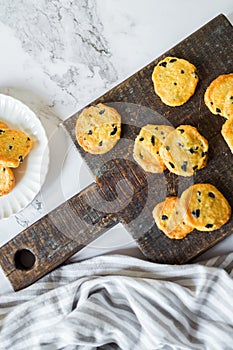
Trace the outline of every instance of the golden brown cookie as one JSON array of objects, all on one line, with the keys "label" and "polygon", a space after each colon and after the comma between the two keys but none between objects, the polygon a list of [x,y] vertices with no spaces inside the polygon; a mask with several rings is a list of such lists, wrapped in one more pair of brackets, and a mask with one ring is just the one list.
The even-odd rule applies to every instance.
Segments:
[{"label": "golden brown cookie", "polygon": [[226,74],[218,76],[217,78],[213,80],[207,88],[204,96],[204,100],[206,105],[212,113],[216,115],[218,114],[224,117],[227,117],[224,112],[224,108],[226,99],[227,94],[228,95],[229,91],[233,89],[233,73],[229,73],[231,74]]},{"label": "golden brown cookie", "polygon": [[164,125],[156,125],[148,124],[141,129],[139,134],[136,139],[134,145],[133,156],[135,160],[145,171],[153,173],[161,173],[166,167],[163,162],[159,154],[159,150],[161,146],[164,142],[167,136],[170,132],[174,130],[174,128],[170,126]]},{"label": "golden brown cookie", "polygon": [[20,163],[22,163],[24,159],[30,151],[33,145],[33,142],[31,138],[23,132],[18,130],[6,129],[0,129],[0,164],[6,167],[14,167],[12,168],[18,167]]},{"label": "golden brown cookie", "polygon": [[231,215],[231,208],[228,202],[224,196],[218,191],[216,187],[208,183],[196,184],[190,187],[183,192],[181,196],[181,205],[186,214],[187,223],[195,228],[200,231],[211,231],[219,229],[223,225],[228,221]]},{"label": "golden brown cookie", "polygon": [[233,88],[229,90],[226,96],[225,103],[223,109],[223,114],[226,118],[231,119],[229,118],[233,118]]},{"label": "golden brown cookie", "polygon": [[8,127],[8,125],[2,121],[0,121],[0,129],[7,129]]},{"label": "golden brown cookie", "polygon": [[229,119],[223,124],[221,132],[223,137],[228,145],[232,153],[233,153],[233,118],[232,118],[230,119]]},{"label": "golden brown cookie", "polygon": [[154,84],[154,88],[155,92],[161,99],[166,105],[173,106],[179,106],[187,102],[194,93],[198,82],[198,77],[196,71],[196,67],[188,61],[184,59],[173,57],[166,57],[155,66],[152,76],[152,80]]},{"label": "golden brown cookie", "polygon": [[167,197],[164,202],[157,204],[153,210],[152,214],[158,228],[164,232],[167,237],[174,239],[181,239],[183,238],[192,231],[193,231],[193,227],[186,223],[185,215],[180,206],[180,199],[177,197]]},{"label": "golden brown cookie", "polygon": [[165,164],[170,171],[178,175],[185,176],[191,176],[198,170],[202,168],[206,165],[207,160],[208,148],[208,143],[206,139],[200,134],[196,128],[189,125],[181,125],[178,127],[168,135],[164,144],[160,148],[159,152]]},{"label": "golden brown cookie", "polygon": [[0,196],[2,196],[10,192],[13,188],[15,184],[15,180],[14,175],[11,169],[7,167],[0,165]]},{"label": "golden brown cookie", "polygon": [[107,152],[111,150],[116,144],[120,138],[121,130],[121,117],[117,111],[113,108],[105,105],[101,103],[97,104],[99,105],[89,107],[84,109],[78,117],[75,131],[77,140],[80,146],[87,152],[94,154],[102,154]]}]

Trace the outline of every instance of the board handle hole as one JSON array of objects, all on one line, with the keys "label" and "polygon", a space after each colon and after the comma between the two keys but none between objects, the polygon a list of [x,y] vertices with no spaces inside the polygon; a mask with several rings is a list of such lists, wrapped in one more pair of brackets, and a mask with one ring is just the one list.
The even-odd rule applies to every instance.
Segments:
[{"label": "board handle hole", "polygon": [[29,250],[27,249],[21,249],[16,252],[14,258],[15,266],[17,269],[24,270],[30,270],[34,266],[36,259],[35,255]]}]

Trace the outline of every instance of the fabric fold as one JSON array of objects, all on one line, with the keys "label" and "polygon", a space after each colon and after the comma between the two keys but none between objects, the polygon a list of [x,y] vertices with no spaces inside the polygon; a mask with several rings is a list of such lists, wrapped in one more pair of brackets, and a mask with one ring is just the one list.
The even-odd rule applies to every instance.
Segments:
[{"label": "fabric fold", "polygon": [[72,350],[77,349],[87,350],[92,349],[115,349],[132,350],[171,349],[204,350],[233,349],[233,283],[232,279],[233,267],[233,253],[194,264],[180,265],[165,265],[153,263],[130,257],[117,255],[109,255],[97,257],[81,262],[67,263],[49,274],[31,286],[21,291],[0,295],[0,350],[43,349],[47,350],[60,349]]}]

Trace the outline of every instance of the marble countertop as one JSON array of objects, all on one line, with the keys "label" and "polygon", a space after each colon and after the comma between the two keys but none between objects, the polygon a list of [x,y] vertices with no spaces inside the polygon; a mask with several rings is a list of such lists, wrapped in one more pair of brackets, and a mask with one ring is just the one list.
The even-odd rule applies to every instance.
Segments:
[{"label": "marble countertop", "polygon": [[[94,180],[69,138],[59,124],[78,110],[141,68],[222,12],[233,23],[233,0],[197,0],[193,1],[181,0],[168,0],[163,2],[156,0],[47,0],[0,0],[0,42],[2,48],[0,58],[0,92],[17,98],[29,106],[37,115],[43,123],[49,140],[50,154],[50,164],[47,177],[41,191],[27,208],[16,215],[0,221],[0,246],[36,221],[64,201],[80,191]],[[123,226],[119,224],[77,254],[80,259],[108,252],[119,252],[141,257],[140,253],[132,239]],[[233,237],[229,237],[205,253],[205,257],[233,250]]]}]

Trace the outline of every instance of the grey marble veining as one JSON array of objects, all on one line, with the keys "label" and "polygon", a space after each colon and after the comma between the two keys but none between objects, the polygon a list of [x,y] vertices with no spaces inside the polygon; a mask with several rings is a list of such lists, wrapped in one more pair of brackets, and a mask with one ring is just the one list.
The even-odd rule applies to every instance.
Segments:
[{"label": "grey marble veining", "polygon": [[[23,49],[43,71],[62,93],[64,98],[75,105],[82,104],[83,95],[81,91],[92,81],[94,86],[97,80],[101,80],[105,89],[118,79],[117,73],[111,61],[111,54],[108,43],[103,34],[103,26],[97,14],[95,0],[81,0],[69,1],[43,0],[35,1],[22,0],[16,1],[12,1],[0,2],[0,21],[13,30],[17,38],[19,39]],[[53,102],[56,105],[56,96]]]}]

